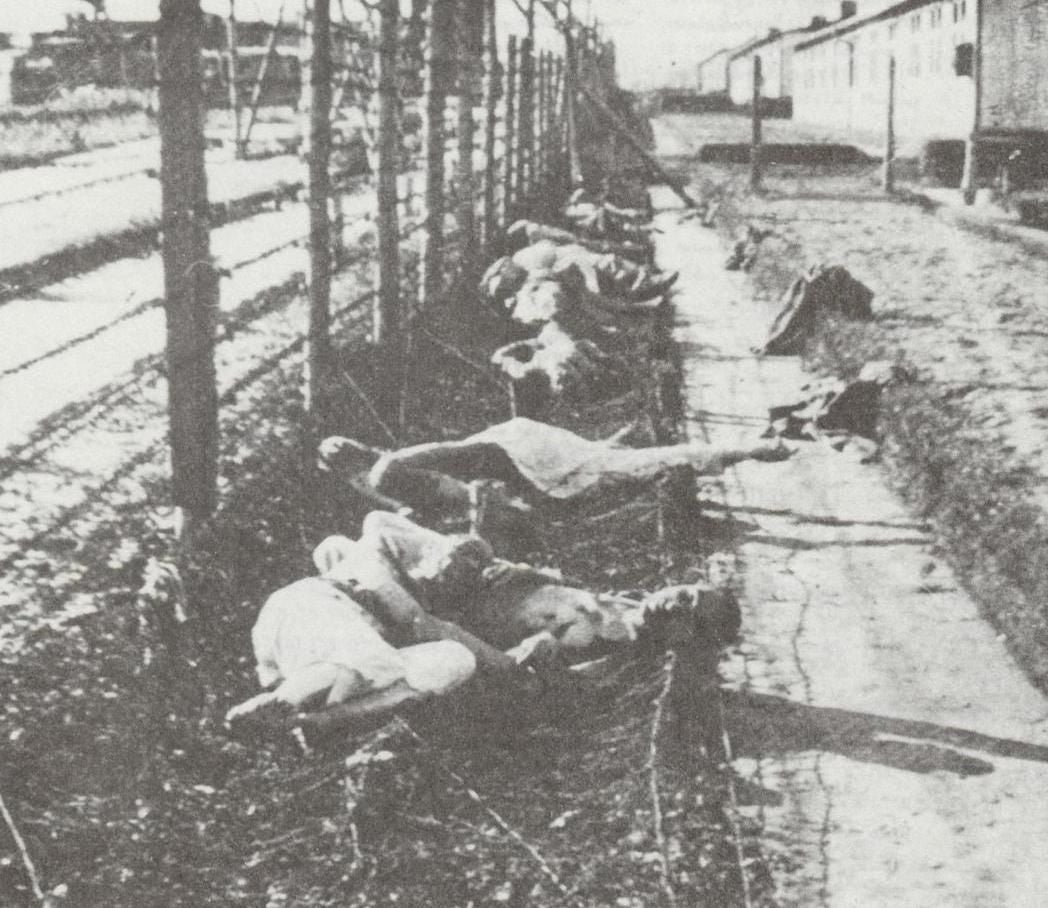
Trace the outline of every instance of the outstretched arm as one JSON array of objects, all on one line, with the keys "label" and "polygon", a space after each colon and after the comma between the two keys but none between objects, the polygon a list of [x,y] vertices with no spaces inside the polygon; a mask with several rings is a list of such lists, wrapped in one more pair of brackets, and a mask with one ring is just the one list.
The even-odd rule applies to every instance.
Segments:
[{"label": "outstretched arm", "polygon": [[376,609],[381,613],[378,617],[384,622],[403,630],[413,642],[425,642],[439,640],[452,640],[461,644],[471,651],[480,667],[500,671],[515,670],[518,664],[513,657],[486,643],[452,622],[439,619],[427,612],[415,598],[399,584],[391,580],[369,586]]},{"label": "outstretched arm", "polygon": [[748,448],[728,448],[711,450],[709,458],[699,467],[700,472],[715,475],[736,464],[748,460],[754,460],[762,462],[779,462],[789,459],[795,451],[780,442],[753,446]]}]

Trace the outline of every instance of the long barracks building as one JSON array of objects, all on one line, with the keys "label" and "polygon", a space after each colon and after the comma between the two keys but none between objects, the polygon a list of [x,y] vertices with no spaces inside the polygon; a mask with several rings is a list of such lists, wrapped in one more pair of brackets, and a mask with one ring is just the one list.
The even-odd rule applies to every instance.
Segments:
[{"label": "long barracks building", "polygon": [[881,142],[886,130],[889,59],[895,59],[895,122],[900,154],[913,154],[932,140],[966,141],[969,149],[965,172],[984,184],[1011,153],[1020,148],[1028,165],[1042,172],[1048,165],[1048,0],[903,0],[869,15],[831,25],[796,46],[793,55],[794,118],[856,141]]},{"label": "long barracks building", "polygon": [[886,130],[890,58],[895,59],[895,126],[902,153],[919,149],[924,142],[935,139],[966,139],[972,130],[975,107],[974,53],[976,33],[976,0],[905,0],[874,14],[838,23],[799,43],[794,50],[794,119],[858,141],[880,142]]}]

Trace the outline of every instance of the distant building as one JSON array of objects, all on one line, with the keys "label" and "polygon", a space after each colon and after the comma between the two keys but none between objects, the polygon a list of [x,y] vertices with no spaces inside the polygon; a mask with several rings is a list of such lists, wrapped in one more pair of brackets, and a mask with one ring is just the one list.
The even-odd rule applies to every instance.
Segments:
[{"label": "distant building", "polygon": [[[965,140],[972,132],[975,110],[974,51],[976,36],[976,0],[903,0],[873,14],[832,24],[797,45],[793,53],[794,118],[856,141],[880,141],[886,130],[889,60],[895,58],[895,127],[902,154],[933,140]],[[998,68],[998,62],[984,55],[987,68]],[[1028,0],[1014,0],[1009,6],[1031,6]],[[995,0],[991,6],[1001,7],[1006,0]],[[1037,72],[1039,78],[1045,69],[1042,61]]]},{"label": "distant building", "polygon": [[[816,32],[827,26],[827,21],[821,17],[813,19],[808,26],[782,31],[774,28],[764,36],[753,40],[730,52],[728,68],[729,93],[733,104],[742,107],[752,104],[754,63],[755,57],[761,60],[761,97],[771,102],[771,109],[777,108],[788,115],[793,91],[793,55],[796,47]],[[855,2],[841,3],[842,20],[852,17],[855,11]]]},{"label": "distant building", "polygon": [[12,100],[12,85],[11,74],[15,59],[19,55],[20,51],[12,47],[12,36],[7,33],[0,32],[0,108],[11,106]]},{"label": "distant building", "polygon": [[725,48],[718,51],[705,59],[698,64],[698,92],[703,95],[726,95],[728,91],[728,68],[731,50]]}]

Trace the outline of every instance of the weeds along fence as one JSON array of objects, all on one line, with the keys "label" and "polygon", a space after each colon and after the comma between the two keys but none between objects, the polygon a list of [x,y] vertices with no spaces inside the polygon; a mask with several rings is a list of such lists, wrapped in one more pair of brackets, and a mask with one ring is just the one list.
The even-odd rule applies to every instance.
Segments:
[{"label": "weeds along fence", "polygon": [[[308,83],[311,232],[251,257],[254,262],[300,241],[310,248],[310,319],[299,345],[307,351],[307,398],[313,424],[322,431],[333,395],[354,392],[391,442],[395,441],[409,405],[411,352],[418,336],[434,337],[432,320],[451,291],[474,279],[486,256],[498,248],[506,227],[518,218],[541,213],[563,198],[577,169],[576,106],[583,93],[606,93],[614,51],[572,18],[557,18],[555,5],[523,5],[525,33],[500,40],[496,30],[495,0],[430,0],[424,23],[401,20],[396,0],[370,4],[370,38],[363,46],[332,41],[329,3],[316,2],[306,31],[312,38],[304,85]],[[191,288],[196,299],[168,299],[168,348],[175,505],[205,517],[213,507],[218,400],[213,387],[213,336],[188,314],[213,307],[217,289],[198,283]],[[362,120],[372,174],[366,191],[373,192],[374,245],[369,248],[372,278],[352,305],[368,308],[347,333],[332,315],[345,301],[331,301],[331,277],[362,251],[345,247],[344,191],[331,177],[332,108],[340,103],[356,111]],[[377,351],[370,361],[381,365],[377,391],[370,400],[344,368],[335,365],[335,346],[368,341]],[[550,15],[566,49],[536,46],[536,15]],[[163,116],[164,69],[174,65],[161,46],[161,138],[165,139]],[[174,261],[200,261],[191,249],[169,254]],[[180,183],[183,199],[199,190],[192,180]],[[460,355],[453,340],[437,338],[449,355]],[[332,49],[341,47],[348,56],[335,65]],[[410,95],[411,83],[422,84],[421,98]],[[183,309],[187,316],[180,327],[173,313]]]}]

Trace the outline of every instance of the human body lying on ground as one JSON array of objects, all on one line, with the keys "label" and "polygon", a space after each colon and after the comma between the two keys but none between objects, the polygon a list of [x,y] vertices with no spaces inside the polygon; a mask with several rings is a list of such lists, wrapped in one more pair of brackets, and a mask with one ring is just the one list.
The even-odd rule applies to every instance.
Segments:
[{"label": "human body lying on ground", "polygon": [[322,576],[301,580],[274,593],[264,605],[251,635],[261,684],[278,686],[231,709],[226,718],[231,724],[247,718],[281,718],[304,709],[351,703],[353,717],[381,713],[424,696],[444,694],[470,679],[477,668],[504,673],[522,671],[520,666],[567,652],[583,652],[599,644],[622,645],[636,639],[638,629],[653,612],[684,608],[690,613],[700,612],[729,635],[737,629],[737,610],[730,590],[696,586],[666,590],[642,602],[593,594],[530,567],[499,561],[479,537],[443,535],[419,526],[401,515],[373,511],[364,521],[361,538],[329,537],[317,547],[313,557]]},{"label": "human body lying on ground", "polygon": [[652,480],[667,467],[690,465],[699,475],[718,475],[730,466],[748,459],[771,462],[789,458],[790,450],[777,443],[761,442],[745,448],[722,447],[697,442],[653,447],[627,447],[621,443],[621,433],[595,442],[563,428],[519,416],[461,440],[425,443],[391,451],[378,450],[337,435],[324,440],[319,447],[323,465],[350,478],[367,469],[367,486],[396,504],[424,513],[463,512],[471,502],[470,482],[493,481],[502,482],[508,496],[518,496],[523,502],[566,501],[612,483]]},{"label": "human body lying on ground", "polygon": [[615,204],[609,197],[608,187],[604,186],[600,193],[594,194],[583,188],[577,189],[572,195],[563,212],[565,219],[571,223],[574,230],[588,238],[615,241],[645,242],[651,229],[649,224],[652,219],[650,198],[646,198],[647,205],[643,208],[628,208]]},{"label": "human body lying on ground", "polygon": [[616,254],[595,252],[577,243],[557,243],[546,240],[540,240],[494,262],[486,271],[481,281],[481,290],[487,299],[501,310],[513,314],[519,295],[529,296],[541,293],[545,285],[553,284],[577,295],[584,288],[587,302],[613,304],[643,303],[661,298],[677,279],[677,272],[663,273],[653,267],[637,264]]}]

